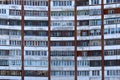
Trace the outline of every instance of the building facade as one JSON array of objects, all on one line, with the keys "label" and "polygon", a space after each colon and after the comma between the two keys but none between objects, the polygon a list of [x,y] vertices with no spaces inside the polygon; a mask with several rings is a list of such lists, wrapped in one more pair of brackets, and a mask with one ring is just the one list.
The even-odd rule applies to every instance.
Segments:
[{"label": "building facade", "polygon": [[[24,0],[24,10],[21,8],[22,0],[0,0],[0,80],[22,80],[21,76],[24,70],[24,75],[23,75],[25,80],[120,80],[120,22],[120,0]],[[22,31],[21,25],[23,19],[24,23],[24,60],[22,57],[22,49],[21,45],[22,41],[21,37],[22,35]],[[24,19],[25,20],[20,16],[24,15]],[[24,65],[21,64],[23,60]],[[23,10],[24,14],[21,14]],[[25,68],[23,70],[22,66]]]}]

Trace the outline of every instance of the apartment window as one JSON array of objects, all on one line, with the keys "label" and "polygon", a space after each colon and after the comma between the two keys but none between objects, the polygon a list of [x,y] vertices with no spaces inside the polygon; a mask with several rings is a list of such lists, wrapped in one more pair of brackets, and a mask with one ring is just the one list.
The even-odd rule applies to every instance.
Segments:
[{"label": "apartment window", "polygon": [[52,60],[51,62],[51,66],[74,66],[74,61],[68,60],[63,60],[65,61],[61,60],[54,60],[56,61]]},{"label": "apartment window", "polygon": [[82,36],[87,36],[87,32],[82,32]]},{"label": "apartment window", "polygon": [[81,46],[85,47],[88,46],[88,41],[82,41],[81,44]]},{"label": "apartment window", "polygon": [[100,15],[101,14],[101,10],[99,9],[90,9],[89,11],[89,15],[93,16],[94,15]]},{"label": "apartment window", "polygon": [[47,17],[47,12],[43,11],[34,11],[36,10],[32,11],[25,10],[25,16],[36,16]]},{"label": "apartment window", "polygon": [[104,29],[104,34],[108,34],[108,29]]},{"label": "apartment window", "polygon": [[92,51],[90,54],[90,56],[101,56],[101,51]]},{"label": "apartment window", "polygon": [[91,5],[95,5],[99,4],[99,1],[101,0],[91,0]]},{"label": "apartment window", "polygon": [[65,42],[67,41],[60,41],[58,42],[54,41],[56,42],[51,42],[51,46],[74,46],[74,43],[71,41]]},{"label": "apartment window", "polygon": [[84,76],[89,76],[89,71],[78,71],[78,74],[76,75],[81,76],[83,77]]},{"label": "apartment window", "polygon": [[0,14],[6,14],[6,9],[0,9]]},{"label": "apartment window", "polygon": [[74,22],[72,21],[53,21],[52,23],[51,21],[51,26],[74,26]]},{"label": "apartment window", "polygon": [[7,25],[7,20],[0,19],[0,25]]},{"label": "apartment window", "polygon": [[73,76],[74,75],[74,71],[51,71],[51,75],[54,76]]},{"label": "apartment window", "polygon": [[33,26],[31,27],[36,26],[41,26],[39,27],[43,26],[42,27],[44,26],[48,26],[48,22],[46,21],[25,21],[25,26]]},{"label": "apartment window", "polygon": [[120,28],[118,28],[117,31],[117,33],[120,33]]},{"label": "apartment window", "polygon": [[[36,0],[32,1],[34,0],[24,0],[24,5],[35,6],[47,6],[48,4],[48,2],[46,1],[42,1]],[[13,4],[12,5],[14,4],[15,5],[21,5],[21,0],[9,0],[9,4]]]},{"label": "apartment window", "polygon": [[11,30],[9,31],[9,35],[21,35],[21,31]]},{"label": "apartment window", "polygon": [[74,12],[72,11],[59,11],[55,12],[56,11],[52,12],[51,11],[51,16],[74,16]]},{"label": "apartment window", "polygon": [[21,41],[14,40],[10,40],[10,45],[13,46],[20,46],[21,45]]},{"label": "apartment window", "polygon": [[45,41],[25,41],[25,46],[32,46],[30,47],[35,46],[43,47],[47,46],[47,42]]},{"label": "apartment window", "polygon": [[90,20],[89,22],[91,26],[94,26],[101,25],[101,20]]},{"label": "apartment window", "polygon": [[0,66],[9,66],[9,64],[8,60],[4,60],[0,59]]},{"label": "apartment window", "polygon": [[7,40],[0,40],[0,45],[7,45]]},{"label": "apartment window", "polygon": [[72,1],[53,1],[53,6],[72,6]]},{"label": "apartment window", "polygon": [[82,67],[85,66],[83,67],[88,66],[90,65],[89,61],[85,60],[81,60],[77,62],[77,65]]},{"label": "apartment window", "polygon": [[10,56],[20,56],[21,54],[21,50],[10,50]]},{"label": "apartment window", "polygon": [[25,62],[25,66],[47,66],[48,64],[48,62],[47,61],[43,61],[42,59],[42,61],[34,60],[25,60],[24,64]]},{"label": "apartment window", "polygon": [[120,66],[120,60],[106,60],[105,62],[105,66]]},{"label": "apartment window", "polygon": [[100,71],[96,70],[93,70],[92,72],[92,76],[99,76],[100,75]]},{"label": "apartment window", "polygon": [[9,56],[9,51],[7,50],[0,50],[0,56]]},{"label": "apartment window", "polygon": [[97,60],[95,61],[90,61],[90,66],[93,67],[101,66],[101,61]]},{"label": "apartment window", "polygon": [[[32,46],[30,47],[34,46],[38,46],[43,47],[47,46],[47,42],[45,41],[25,41],[25,46]],[[12,45],[16,46],[20,46],[21,45],[21,41],[11,40],[10,41],[10,45],[14,46]]]},{"label": "apartment window", "polygon": [[105,20],[105,24],[109,24],[107,25],[111,24],[115,24],[117,20],[117,18],[109,18]]},{"label": "apartment window", "polygon": [[41,71],[37,70],[37,71],[30,70],[28,71],[29,70],[25,71],[25,76],[34,76],[38,77],[36,76],[41,77],[47,77],[48,76],[48,72],[46,71]]},{"label": "apartment window", "polygon": [[24,31],[26,37],[27,36],[47,36],[47,31],[34,31],[30,30],[32,31],[28,30],[26,31]]},{"label": "apartment window", "polygon": [[47,56],[47,51],[32,51],[30,50],[28,51],[29,50],[25,51],[25,55],[28,56]]},{"label": "apartment window", "polygon": [[51,56],[60,56],[58,57],[63,56],[74,56],[74,51],[51,51]]},{"label": "apartment window", "polygon": [[115,28],[111,28],[110,30],[111,34],[112,34],[116,33],[116,29]]},{"label": "apartment window", "polygon": [[119,76],[120,74],[120,70],[107,70],[107,76]]},{"label": "apartment window", "polygon": [[20,66],[21,65],[21,61],[19,60],[10,60],[12,61],[8,61],[10,62],[10,66]]},{"label": "apartment window", "polygon": [[82,54],[82,56],[85,56],[83,57],[87,56],[87,52],[85,51],[83,51]]},{"label": "apartment window", "polygon": [[[37,70],[38,71],[30,70],[25,70],[25,76],[36,76],[41,77],[39,76],[43,77],[47,77],[48,73],[47,71],[43,71]],[[21,71],[19,70],[0,70],[0,75],[5,76],[21,76]]]},{"label": "apartment window", "polygon": [[21,11],[19,10],[14,10],[10,9],[9,11],[9,15],[20,16],[21,15]]},{"label": "apartment window", "polygon": [[90,46],[100,46],[101,43],[100,40],[91,40],[90,42]]},{"label": "apartment window", "polygon": [[107,39],[109,40],[105,40],[105,44],[108,45],[119,45],[120,44],[120,40],[118,39]]},{"label": "apartment window", "polygon": [[88,26],[89,24],[89,20],[82,20],[77,22],[79,23],[78,26]]},{"label": "apartment window", "polygon": [[109,55],[108,56],[114,55],[114,50],[107,50],[106,52],[105,50],[105,55]]},{"label": "apartment window", "polygon": [[21,75],[21,71],[16,71],[18,70],[14,71],[16,70],[0,70],[0,75],[3,76],[20,76]]},{"label": "apartment window", "polygon": [[77,14],[78,15],[89,15],[89,10],[80,10],[82,11],[78,11]]},{"label": "apartment window", "polygon": [[89,0],[77,0],[77,6],[88,6],[89,4]]},{"label": "apartment window", "polygon": [[16,26],[21,25],[21,21],[17,20],[10,20],[9,23],[9,25],[13,25]]},{"label": "apartment window", "polygon": [[114,14],[114,10],[108,10],[108,14]]},{"label": "apartment window", "polygon": [[74,35],[73,32],[74,31],[54,31],[52,32],[51,33],[51,37],[72,37]]},{"label": "apartment window", "polygon": [[120,2],[120,0],[106,0],[106,3],[111,3]]}]

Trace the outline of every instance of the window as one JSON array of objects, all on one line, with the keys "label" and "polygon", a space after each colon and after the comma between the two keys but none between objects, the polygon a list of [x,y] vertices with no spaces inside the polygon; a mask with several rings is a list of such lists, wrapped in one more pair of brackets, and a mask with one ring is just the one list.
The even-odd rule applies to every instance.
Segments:
[{"label": "window", "polygon": [[72,6],[72,1],[53,1],[53,6]]},{"label": "window", "polygon": [[74,22],[72,21],[52,21],[51,24],[51,26],[74,26]]},{"label": "window", "polygon": [[0,59],[0,66],[9,66],[9,61],[8,60],[4,60]]},{"label": "window", "polygon": [[89,10],[81,10],[77,12],[77,15],[89,15]]},{"label": "window", "polygon": [[92,67],[96,67],[101,66],[101,61],[99,60],[95,60],[97,61],[90,61],[90,66]]},{"label": "window", "polygon": [[52,31],[51,33],[51,37],[72,37],[74,35],[73,32],[74,31]]},{"label": "window", "polygon": [[7,45],[7,40],[0,40],[0,45]]},{"label": "window", "polygon": [[82,53],[83,58],[84,57],[87,56],[87,52],[85,51],[83,52]]},{"label": "window", "polygon": [[10,50],[10,56],[20,56],[21,54],[21,50]]},{"label": "window", "polygon": [[10,30],[9,33],[9,35],[21,35],[21,31],[14,30]]},{"label": "window", "polygon": [[89,22],[91,27],[92,26],[96,26],[101,25],[101,20],[96,20],[98,19],[94,20],[90,20]]},{"label": "window", "polygon": [[117,18],[107,18],[109,19],[105,19],[105,24],[109,24],[107,25],[112,24],[118,23],[117,22]]},{"label": "window", "polygon": [[92,72],[92,76],[99,76],[100,75],[100,71],[96,70],[93,70]]},{"label": "window", "polygon": [[47,51],[32,51],[30,50],[28,51],[29,50],[25,51],[25,55],[28,56],[47,56]]},{"label": "window", "polygon": [[89,4],[89,0],[77,0],[76,4],[77,2],[77,6],[88,6]]},{"label": "window", "polygon": [[[24,5],[35,6],[47,6],[48,4],[48,2],[46,1],[42,1],[36,0],[32,1],[34,0],[24,0]],[[14,4],[15,5],[21,5],[21,0],[9,0],[9,4],[13,4],[12,5]]]},{"label": "window", "polygon": [[25,46],[32,46],[30,47],[35,46],[43,47],[47,46],[47,41],[25,41]]},{"label": "window", "polygon": [[36,31],[29,30],[25,30],[25,32],[24,30],[25,36],[47,36],[47,31],[40,31],[36,30]]},{"label": "window", "polygon": [[[38,77],[42,76],[43,77],[47,77],[48,72],[46,71],[42,71],[38,70],[36,71],[32,70],[28,71],[30,70],[25,70],[25,76],[40,76]],[[3,76],[21,76],[21,71],[19,70],[0,70],[0,75]]]},{"label": "window", "polygon": [[86,67],[84,66],[88,67],[90,65],[89,61],[85,60],[81,60],[77,62],[77,65],[82,67]]},{"label": "window", "polygon": [[72,11],[56,11],[58,12],[54,11],[52,13],[51,11],[51,16],[74,16],[74,12]]},{"label": "window", "polygon": [[20,46],[21,45],[21,41],[14,40],[10,40],[10,45],[13,46]]},{"label": "window", "polygon": [[114,14],[114,10],[108,10],[108,14]]},{"label": "window", "polygon": [[20,66],[21,64],[21,60],[11,60],[10,62],[10,66]]},{"label": "window", "polygon": [[51,66],[74,66],[74,61],[68,60],[63,60],[65,61],[61,60],[52,60],[51,62]]},{"label": "window", "polygon": [[55,42],[51,42],[51,46],[74,46],[74,45],[73,41],[66,41],[68,42],[64,41],[53,41]]},{"label": "window", "polygon": [[74,76],[74,71],[51,71],[51,75],[54,76]]},{"label": "window", "polygon": [[6,14],[6,9],[0,9],[0,14]]},{"label": "window", "polygon": [[21,71],[13,70],[0,70],[0,75],[5,76],[20,76],[21,75]]},{"label": "window", "polygon": [[101,10],[99,9],[90,9],[89,11],[89,15],[93,16],[94,15],[100,15],[101,14]]},{"label": "window", "polygon": [[58,57],[63,56],[74,56],[74,51],[51,51],[51,56],[60,56]]},{"label": "window", "polygon": [[116,32],[115,28],[111,28],[110,30],[111,34],[117,33]]},{"label": "window", "polygon": [[91,5],[95,5],[99,4],[99,1],[101,0],[91,0]]},{"label": "window", "polygon": [[0,56],[9,56],[9,51],[7,50],[0,50]]},{"label": "window", "polygon": [[89,76],[89,71],[78,71],[78,76],[83,76],[81,77],[85,76]]},{"label": "window", "polygon": [[100,46],[101,45],[101,41],[99,40],[91,40],[89,45],[92,46]]},{"label": "window", "polygon": [[0,25],[7,25],[7,20],[0,19]]},{"label": "window", "polygon": [[40,21],[25,21],[25,26],[33,26],[31,27],[36,26],[42,27],[40,26],[44,27],[42,26],[48,26],[48,22],[46,21],[42,21],[44,20]]},{"label": "window", "polygon": [[47,66],[48,65],[48,61],[45,61],[41,60],[43,61],[35,60],[25,60],[24,64],[25,62],[25,66]]},{"label": "window", "polygon": [[107,76],[119,76],[120,74],[120,70],[107,70]]},{"label": "window", "polygon": [[90,56],[101,56],[101,51],[91,51],[90,54]]},{"label": "window", "polygon": [[111,3],[120,2],[120,0],[106,0],[107,5],[109,3]]},{"label": "window", "polygon": [[82,41],[81,44],[81,46],[85,47],[88,46],[88,41]]}]

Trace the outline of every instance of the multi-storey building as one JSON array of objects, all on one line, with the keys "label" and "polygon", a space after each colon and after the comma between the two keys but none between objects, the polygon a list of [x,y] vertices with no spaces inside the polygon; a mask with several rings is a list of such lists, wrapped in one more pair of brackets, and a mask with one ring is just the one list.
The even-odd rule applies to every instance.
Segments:
[{"label": "multi-storey building", "polygon": [[[23,76],[25,80],[120,80],[120,22],[120,0],[24,0],[24,8],[21,8],[22,0],[0,0],[0,80],[22,80],[21,76]],[[22,34],[22,27],[24,27],[24,39],[21,38]],[[20,45],[24,42],[24,47]],[[23,54],[24,58],[20,56]],[[20,23],[24,22],[23,25]],[[22,49],[24,51],[22,54]],[[21,64],[24,62],[24,65]],[[23,17],[20,16],[25,16]]]}]

